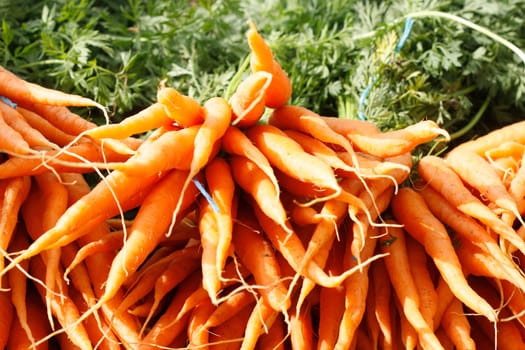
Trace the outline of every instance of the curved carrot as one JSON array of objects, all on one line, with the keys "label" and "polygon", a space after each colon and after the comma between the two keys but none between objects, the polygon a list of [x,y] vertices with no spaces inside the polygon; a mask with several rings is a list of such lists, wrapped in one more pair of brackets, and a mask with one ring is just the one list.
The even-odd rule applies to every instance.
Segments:
[{"label": "curved carrot", "polygon": [[264,71],[271,73],[272,77],[271,82],[265,94],[266,96],[266,106],[272,108],[276,108],[287,103],[292,94],[292,86],[291,81],[284,70],[274,58],[272,51],[258,31],[255,25],[252,21],[249,21],[250,28],[246,34],[251,51],[250,65],[253,72]]},{"label": "curved carrot", "polygon": [[320,116],[327,125],[333,130],[342,135],[346,137],[350,134],[359,134],[364,135],[379,134],[381,131],[378,126],[371,122],[366,120],[352,119],[343,118],[331,116]]},{"label": "curved carrot", "polygon": [[442,222],[435,217],[429,209],[422,196],[412,189],[407,187],[402,187],[393,198],[391,204],[394,215],[398,221],[404,225],[407,232],[425,247],[427,254],[431,256],[442,277],[446,280],[454,294],[474,311],[483,315],[493,322],[497,321],[497,315],[494,309],[469,286],[462,271],[462,268],[447,231]]},{"label": "curved carrot", "polygon": [[54,125],[49,122],[49,121],[33,111],[22,107],[17,105],[17,110],[27,122],[31,126],[36,130],[37,130],[47,139],[54,144],[61,146],[65,146],[69,144],[74,141],[75,137],[76,136],[68,134]]},{"label": "curved carrot", "polygon": [[470,334],[471,330],[471,327],[464,310],[461,301],[455,297],[445,311],[441,324],[445,331],[456,347],[456,349],[473,349],[476,347],[475,343]]},{"label": "curved carrot", "polygon": [[272,81],[272,76],[270,73],[263,71],[257,71],[247,76],[239,85],[236,90],[232,95],[229,101],[232,109],[233,117],[232,125],[237,126],[242,128],[251,126],[258,122],[265,112],[266,92]]},{"label": "curved carrot", "polygon": [[170,87],[161,86],[157,92],[157,100],[164,108],[167,115],[180,126],[184,128],[202,123],[204,119],[202,107],[200,105],[197,101],[190,97],[182,94],[175,89]]},{"label": "curved carrot", "polygon": [[29,144],[19,132],[11,127],[7,122],[3,112],[0,111],[0,135],[2,135],[0,138],[0,152],[6,153],[14,156],[18,156],[25,157],[23,156],[33,155],[37,153],[37,151],[33,150]]}]

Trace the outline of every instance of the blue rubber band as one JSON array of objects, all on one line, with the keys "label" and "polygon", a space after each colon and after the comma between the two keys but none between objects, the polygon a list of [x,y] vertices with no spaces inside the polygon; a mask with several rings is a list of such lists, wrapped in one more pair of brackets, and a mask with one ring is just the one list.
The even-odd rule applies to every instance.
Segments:
[{"label": "blue rubber band", "polygon": [[[394,50],[394,54],[396,54],[402,49],[406,42],[411,32],[413,25],[414,21],[412,17],[407,17],[405,21],[404,29],[402,34]],[[366,120],[366,117],[363,112],[366,102],[366,100],[373,86],[373,83],[378,79],[376,78],[373,82],[368,85],[362,93],[359,99],[358,112],[358,116],[360,120]]]},{"label": "blue rubber band", "polygon": [[0,99],[11,107],[14,108],[18,107],[17,106],[17,104],[13,102],[8,98],[4,96],[0,96]]},{"label": "blue rubber band", "polygon": [[197,188],[209,203],[214,211],[214,212],[218,213],[220,210],[218,206],[211,196],[206,190],[202,184],[196,179],[192,179],[192,180]]}]

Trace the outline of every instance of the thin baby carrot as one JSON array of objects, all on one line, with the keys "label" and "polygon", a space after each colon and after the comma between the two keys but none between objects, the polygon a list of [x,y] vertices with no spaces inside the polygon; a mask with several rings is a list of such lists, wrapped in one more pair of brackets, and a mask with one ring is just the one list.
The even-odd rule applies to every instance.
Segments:
[{"label": "thin baby carrot", "polygon": [[271,82],[265,93],[265,105],[271,108],[276,108],[286,104],[292,95],[292,85],[290,79],[280,65],[275,59],[271,49],[260,34],[252,21],[249,21],[249,29],[246,34],[251,53],[250,61],[250,65],[252,72],[266,71],[272,75]]},{"label": "thin baby carrot", "polygon": [[17,110],[29,125],[39,132],[47,139],[52,143],[62,147],[74,142],[75,136],[66,133],[49,122],[49,121],[38,114],[28,109],[24,108],[20,106],[17,106]]},{"label": "thin baby carrot", "polygon": [[263,71],[257,71],[247,76],[239,85],[229,100],[232,109],[233,119],[231,125],[243,128],[251,126],[258,122],[265,112],[266,104],[266,92],[271,84],[272,76],[270,73]]},{"label": "thin baby carrot", "polygon": [[278,315],[274,321],[272,325],[268,330],[268,332],[263,334],[259,337],[257,345],[257,349],[285,350],[287,345],[286,341],[287,339],[286,330],[286,326],[283,315]]},{"label": "thin baby carrot", "polygon": [[24,156],[33,155],[37,153],[37,151],[33,150],[29,144],[19,132],[14,129],[6,122],[6,118],[3,112],[0,111],[0,135],[3,135],[0,139],[0,152],[6,153],[13,156]]},{"label": "thin baby carrot", "polygon": [[325,123],[333,130],[342,135],[346,137],[350,134],[360,134],[364,135],[377,134],[381,132],[381,131],[377,125],[367,120],[352,119],[342,118],[335,116],[321,116]]},{"label": "thin baby carrot", "polygon": [[457,297],[476,312],[486,317],[494,323],[497,319],[497,315],[494,309],[469,286],[462,271],[462,268],[447,231],[444,225],[432,213],[426,204],[422,196],[412,189],[408,187],[402,187],[392,199],[391,206],[394,216],[405,228],[408,233],[424,246],[428,255],[431,256],[442,277],[446,280],[454,294]]},{"label": "thin baby carrot", "polygon": [[384,264],[384,260],[380,260],[371,266],[371,287],[373,288],[374,302],[374,313],[378,323],[382,337],[381,346],[384,349],[393,349],[393,324],[394,320],[391,317],[391,312],[390,310],[391,306],[392,286],[388,278],[388,273]]},{"label": "thin baby carrot", "polygon": [[[217,326],[210,329],[210,349],[217,350],[235,350],[239,349],[251,312],[253,308],[253,302],[237,312],[226,322],[224,322]],[[270,347],[269,349],[274,349]]]},{"label": "thin baby carrot", "polygon": [[269,330],[280,313],[274,310],[267,302],[265,298],[259,298],[252,310],[246,323],[245,330],[240,348],[242,350],[254,350],[260,336]]},{"label": "thin baby carrot", "polygon": [[463,305],[459,299],[454,298],[445,311],[441,324],[447,334],[454,344],[456,349],[461,350],[475,349],[476,345],[470,334],[471,329],[470,324],[463,309]]},{"label": "thin baby carrot", "polygon": [[300,308],[293,307],[290,315],[289,326],[291,348],[296,349],[312,350],[316,348],[316,342],[313,328],[311,310],[312,306],[310,303],[306,303]]},{"label": "thin baby carrot", "polygon": [[191,312],[189,317],[187,329],[188,339],[188,346],[191,348],[197,348],[205,350],[209,348],[209,334],[208,330],[204,326],[205,322],[216,309],[216,307],[208,297],[199,303]]},{"label": "thin baby carrot", "polygon": [[385,264],[389,277],[398,300],[405,316],[412,327],[416,330],[420,344],[426,349],[443,349],[432,328],[426,321],[420,310],[420,299],[418,293],[417,287],[410,269],[404,229],[396,226],[394,221],[388,221],[394,225],[389,227],[385,227],[385,230],[379,241],[380,248],[382,252],[389,253],[384,259]]},{"label": "thin baby carrot", "polygon": [[[31,178],[23,176],[25,177],[16,177],[4,180],[0,180],[1,184],[0,188],[4,191],[0,195],[0,248],[2,251],[6,251],[15,230],[18,220],[20,208],[28,195],[31,187]],[[0,258],[0,269],[3,269],[4,265],[4,259],[3,254]]]}]

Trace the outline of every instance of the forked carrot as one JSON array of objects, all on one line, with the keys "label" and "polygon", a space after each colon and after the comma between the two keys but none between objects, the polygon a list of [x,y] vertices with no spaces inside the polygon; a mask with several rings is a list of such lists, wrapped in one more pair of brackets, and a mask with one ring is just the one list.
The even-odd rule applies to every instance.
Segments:
[{"label": "forked carrot", "polygon": [[405,316],[410,324],[414,328],[417,333],[419,341],[423,348],[428,349],[443,349],[432,328],[426,321],[420,310],[420,300],[415,282],[411,272],[406,243],[405,232],[403,228],[394,225],[394,221],[390,221],[393,225],[385,228],[384,233],[381,237],[379,242],[381,251],[390,254],[384,258],[385,264],[389,277],[398,300]]},{"label": "forked carrot", "polygon": [[252,21],[249,21],[249,29],[246,34],[251,53],[250,61],[250,65],[252,72],[265,71],[271,73],[272,77],[271,82],[265,94],[266,96],[265,102],[267,107],[276,108],[286,104],[289,100],[292,94],[292,85],[290,79],[280,65],[275,59],[272,51],[258,31],[255,25]]},{"label": "forked carrot", "polygon": [[232,109],[233,119],[231,125],[243,128],[251,126],[258,122],[265,112],[266,92],[271,84],[272,76],[269,72],[263,71],[258,71],[248,75],[239,85],[236,90],[232,95],[229,101]]},{"label": "forked carrot", "polygon": [[184,95],[172,87],[161,86],[157,92],[157,101],[163,106],[169,118],[176,122],[179,126],[184,128],[202,123],[204,119],[202,107],[200,105],[196,100],[188,96]]},{"label": "forked carrot", "polygon": [[348,137],[356,149],[358,149],[366,153],[381,157],[386,157],[398,155],[412,151],[415,147],[433,140],[439,136],[443,137],[445,141],[449,141],[450,137],[447,131],[438,126],[434,121],[428,120],[424,120],[408,126],[402,129],[394,130],[371,135],[352,134],[348,134]]},{"label": "forked carrot", "polygon": [[497,319],[497,315],[495,310],[469,286],[462,271],[462,268],[447,231],[444,225],[432,213],[426,204],[422,196],[412,189],[408,187],[402,187],[392,199],[391,206],[394,216],[405,228],[408,233],[424,246],[427,253],[433,260],[442,277],[446,280],[454,294],[459,299],[473,310],[486,317],[494,323]]}]

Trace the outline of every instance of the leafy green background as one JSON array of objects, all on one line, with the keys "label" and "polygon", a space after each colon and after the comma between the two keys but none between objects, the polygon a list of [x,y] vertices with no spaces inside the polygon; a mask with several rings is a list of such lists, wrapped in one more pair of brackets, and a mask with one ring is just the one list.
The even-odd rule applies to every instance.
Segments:
[{"label": "leafy green background", "polygon": [[[291,103],[299,104],[325,115],[358,118],[358,111],[385,130],[399,128],[422,119],[434,119],[460,139],[470,138],[494,128],[523,118],[525,106],[525,63],[504,45],[472,29],[448,19],[430,15],[415,17],[410,35],[399,52],[395,51],[407,16],[422,11],[438,11],[457,15],[507,39],[519,48],[525,48],[525,0],[489,1],[400,0],[394,1],[355,0],[351,1],[297,0],[234,0],[200,1],[130,0],[126,1],[62,0],[52,1],[0,0],[0,17],[2,21],[0,36],[0,64],[29,80],[46,86],[91,97],[108,107],[115,122],[143,108],[155,100],[157,87],[162,79],[180,91],[202,101],[213,96],[224,95],[249,52],[245,35],[249,19],[253,20],[274,51],[276,58],[291,77],[294,89]],[[367,87],[372,87],[364,102],[359,101]],[[95,120],[100,117],[93,110],[89,116]],[[471,122],[479,111],[480,122]]]}]

